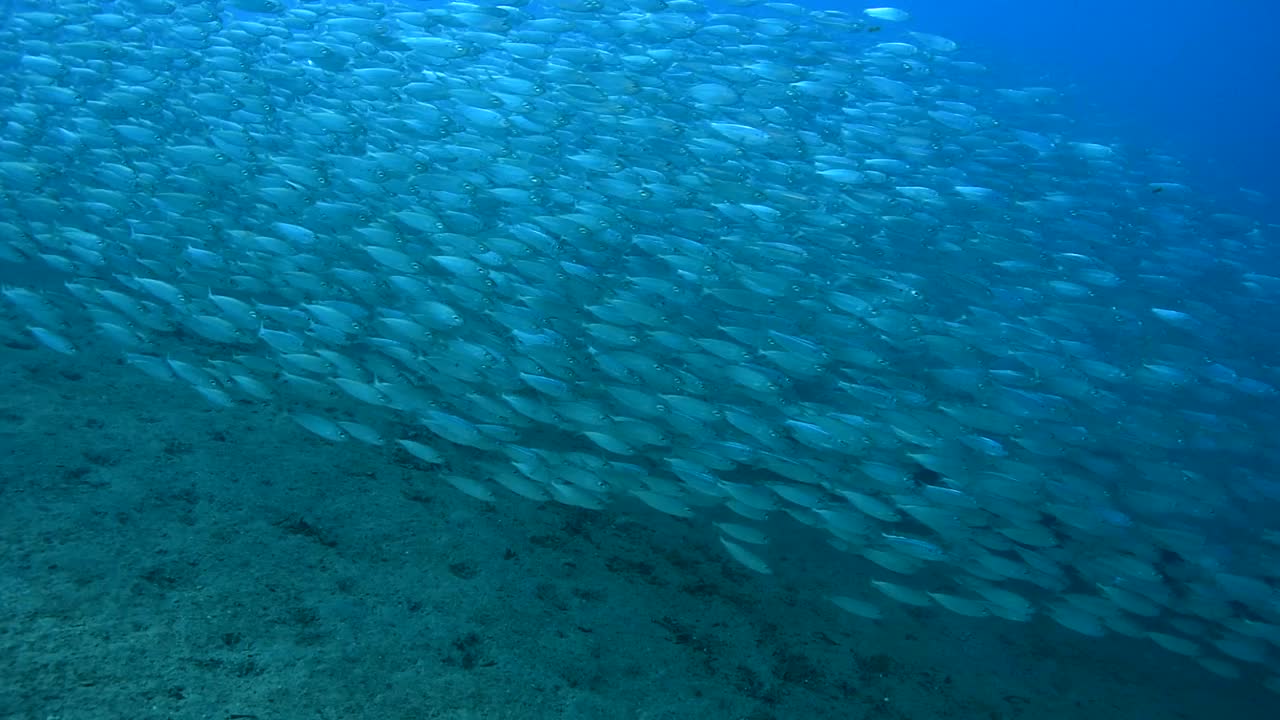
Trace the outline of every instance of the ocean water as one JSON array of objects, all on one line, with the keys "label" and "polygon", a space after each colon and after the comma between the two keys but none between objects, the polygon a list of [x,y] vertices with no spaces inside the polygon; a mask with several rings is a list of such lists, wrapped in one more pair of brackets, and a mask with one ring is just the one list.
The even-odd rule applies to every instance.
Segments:
[{"label": "ocean water", "polygon": [[1275,53],[1264,39],[1274,11],[1260,4],[1225,11],[1164,4],[902,3],[909,20],[851,5],[714,5],[569,1],[510,9],[491,3],[140,2],[4,4],[0,65],[0,629],[0,718],[741,719],[1275,718],[1280,699],[1280,485],[1275,479],[1276,220]]},{"label": "ocean water", "polygon": [[[1277,8],[1266,2],[1235,2],[1212,8],[1190,2],[1161,2],[1150,0],[1116,3],[1089,0],[1073,3],[1030,3],[1005,0],[958,2],[923,0],[899,5],[927,19],[931,28],[941,28],[992,65],[1001,76],[1029,84],[1043,82],[1069,91],[1082,107],[1081,120],[1096,122],[1132,143],[1153,145],[1175,153],[1192,168],[1202,183],[1229,200],[1240,187],[1262,192],[1266,200],[1250,204],[1274,220],[1277,191],[1280,187],[1274,164],[1280,153],[1273,128],[1280,111],[1275,94],[1266,90],[1280,75],[1280,53],[1265,35],[1277,20]],[[848,4],[827,3],[820,6],[850,9]]]}]

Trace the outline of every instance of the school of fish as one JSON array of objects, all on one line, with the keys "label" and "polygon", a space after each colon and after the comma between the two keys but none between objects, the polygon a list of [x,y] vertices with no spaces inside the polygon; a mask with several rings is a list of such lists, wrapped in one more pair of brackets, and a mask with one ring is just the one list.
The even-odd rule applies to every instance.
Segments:
[{"label": "school of fish", "polygon": [[1275,479],[1280,372],[1272,364],[1280,285],[1275,228],[1204,197],[1172,157],[1087,133],[1049,87],[1000,88],[947,37],[919,32],[903,10],[815,11],[789,3],[617,0],[340,4],[273,0],[10,2],[0,14],[0,259],[19,282],[2,289],[7,342],[120,358],[169,387],[189,388],[215,405],[269,404],[324,441],[383,446],[483,502],[552,501],[598,511],[623,500],[707,524],[735,563],[770,574],[770,518],[789,516],[852,558],[835,605],[870,619],[895,602],[1022,622],[1041,614],[1080,634],[1142,637],[1226,677],[1244,677],[1280,692],[1280,483]]}]

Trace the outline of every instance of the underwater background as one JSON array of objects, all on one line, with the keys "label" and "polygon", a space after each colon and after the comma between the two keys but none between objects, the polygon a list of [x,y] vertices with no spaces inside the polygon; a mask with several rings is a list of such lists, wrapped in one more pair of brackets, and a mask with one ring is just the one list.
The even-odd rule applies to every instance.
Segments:
[{"label": "underwater background", "polygon": [[[1276,94],[1267,90],[1280,76],[1280,52],[1265,34],[1277,20],[1277,9],[1272,3],[1244,1],[1209,7],[1191,2],[1143,0],[1121,3],[1086,0],[1070,3],[1030,3],[1007,0],[972,2],[925,0],[900,5],[945,28],[1002,76],[1028,83],[1043,82],[1066,89],[1096,116],[1080,118],[1110,125],[1132,142],[1151,142],[1176,153],[1213,189],[1227,194],[1243,186],[1262,193],[1273,202],[1280,183],[1273,165],[1280,151],[1274,127],[1280,111]],[[839,2],[820,6],[851,9]]]},{"label": "underwater background", "polygon": [[1280,700],[1280,486],[1276,479],[1277,181],[1275,10],[1265,4],[905,2],[895,9],[831,3],[563,0],[551,3],[311,3],[280,0],[13,2],[0,8],[0,718],[393,718],[876,719],[1274,718]]}]

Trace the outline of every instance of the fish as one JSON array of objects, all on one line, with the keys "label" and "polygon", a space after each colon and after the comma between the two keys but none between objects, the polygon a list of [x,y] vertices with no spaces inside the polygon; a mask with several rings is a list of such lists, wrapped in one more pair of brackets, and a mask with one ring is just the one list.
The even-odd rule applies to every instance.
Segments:
[{"label": "fish", "polygon": [[1280,277],[1267,263],[1278,229],[1207,191],[1178,159],[1079,121],[1054,87],[1003,87],[957,43],[900,8],[818,12],[780,2],[711,11],[699,1],[566,0],[533,10],[520,3],[442,2],[429,13],[403,2],[302,4],[273,0],[202,4],[118,0],[107,15],[81,3],[15,4],[1,28],[0,259],[39,280],[0,291],[5,329],[53,355],[118,361],[214,405],[267,407],[321,439],[375,454],[388,438],[447,484],[484,503],[548,501],[603,513],[621,507],[703,529],[737,565],[770,576],[777,532],[809,532],[865,574],[821,580],[831,601],[863,621],[893,611],[858,598],[869,582],[888,602],[1004,623],[1045,615],[1072,633],[1131,635],[1225,677],[1255,676],[1280,662],[1280,539],[1261,531],[1278,510],[1276,411],[1280,374],[1265,351],[1279,335]]}]

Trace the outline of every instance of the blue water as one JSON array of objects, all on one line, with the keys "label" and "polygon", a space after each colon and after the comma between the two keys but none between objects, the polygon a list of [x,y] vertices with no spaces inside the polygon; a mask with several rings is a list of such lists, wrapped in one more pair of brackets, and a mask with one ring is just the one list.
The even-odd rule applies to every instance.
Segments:
[{"label": "blue water", "polygon": [[[1267,195],[1266,217],[1273,221],[1280,215],[1275,205],[1280,195],[1280,178],[1275,169],[1280,156],[1280,95],[1280,46],[1274,39],[1280,4],[1258,0],[1208,3],[1185,0],[1075,0],[1071,2],[1030,2],[1026,0],[904,0],[890,4],[912,12],[914,30],[935,32],[961,43],[967,58],[983,60],[997,77],[1013,84],[1041,84],[1066,90],[1100,128],[1110,128],[1118,141],[1160,149],[1183,159],[1208,191],[1228,196],[1242,186]],[[858,13],[868,3],[825,0],[814,4]]]}]

